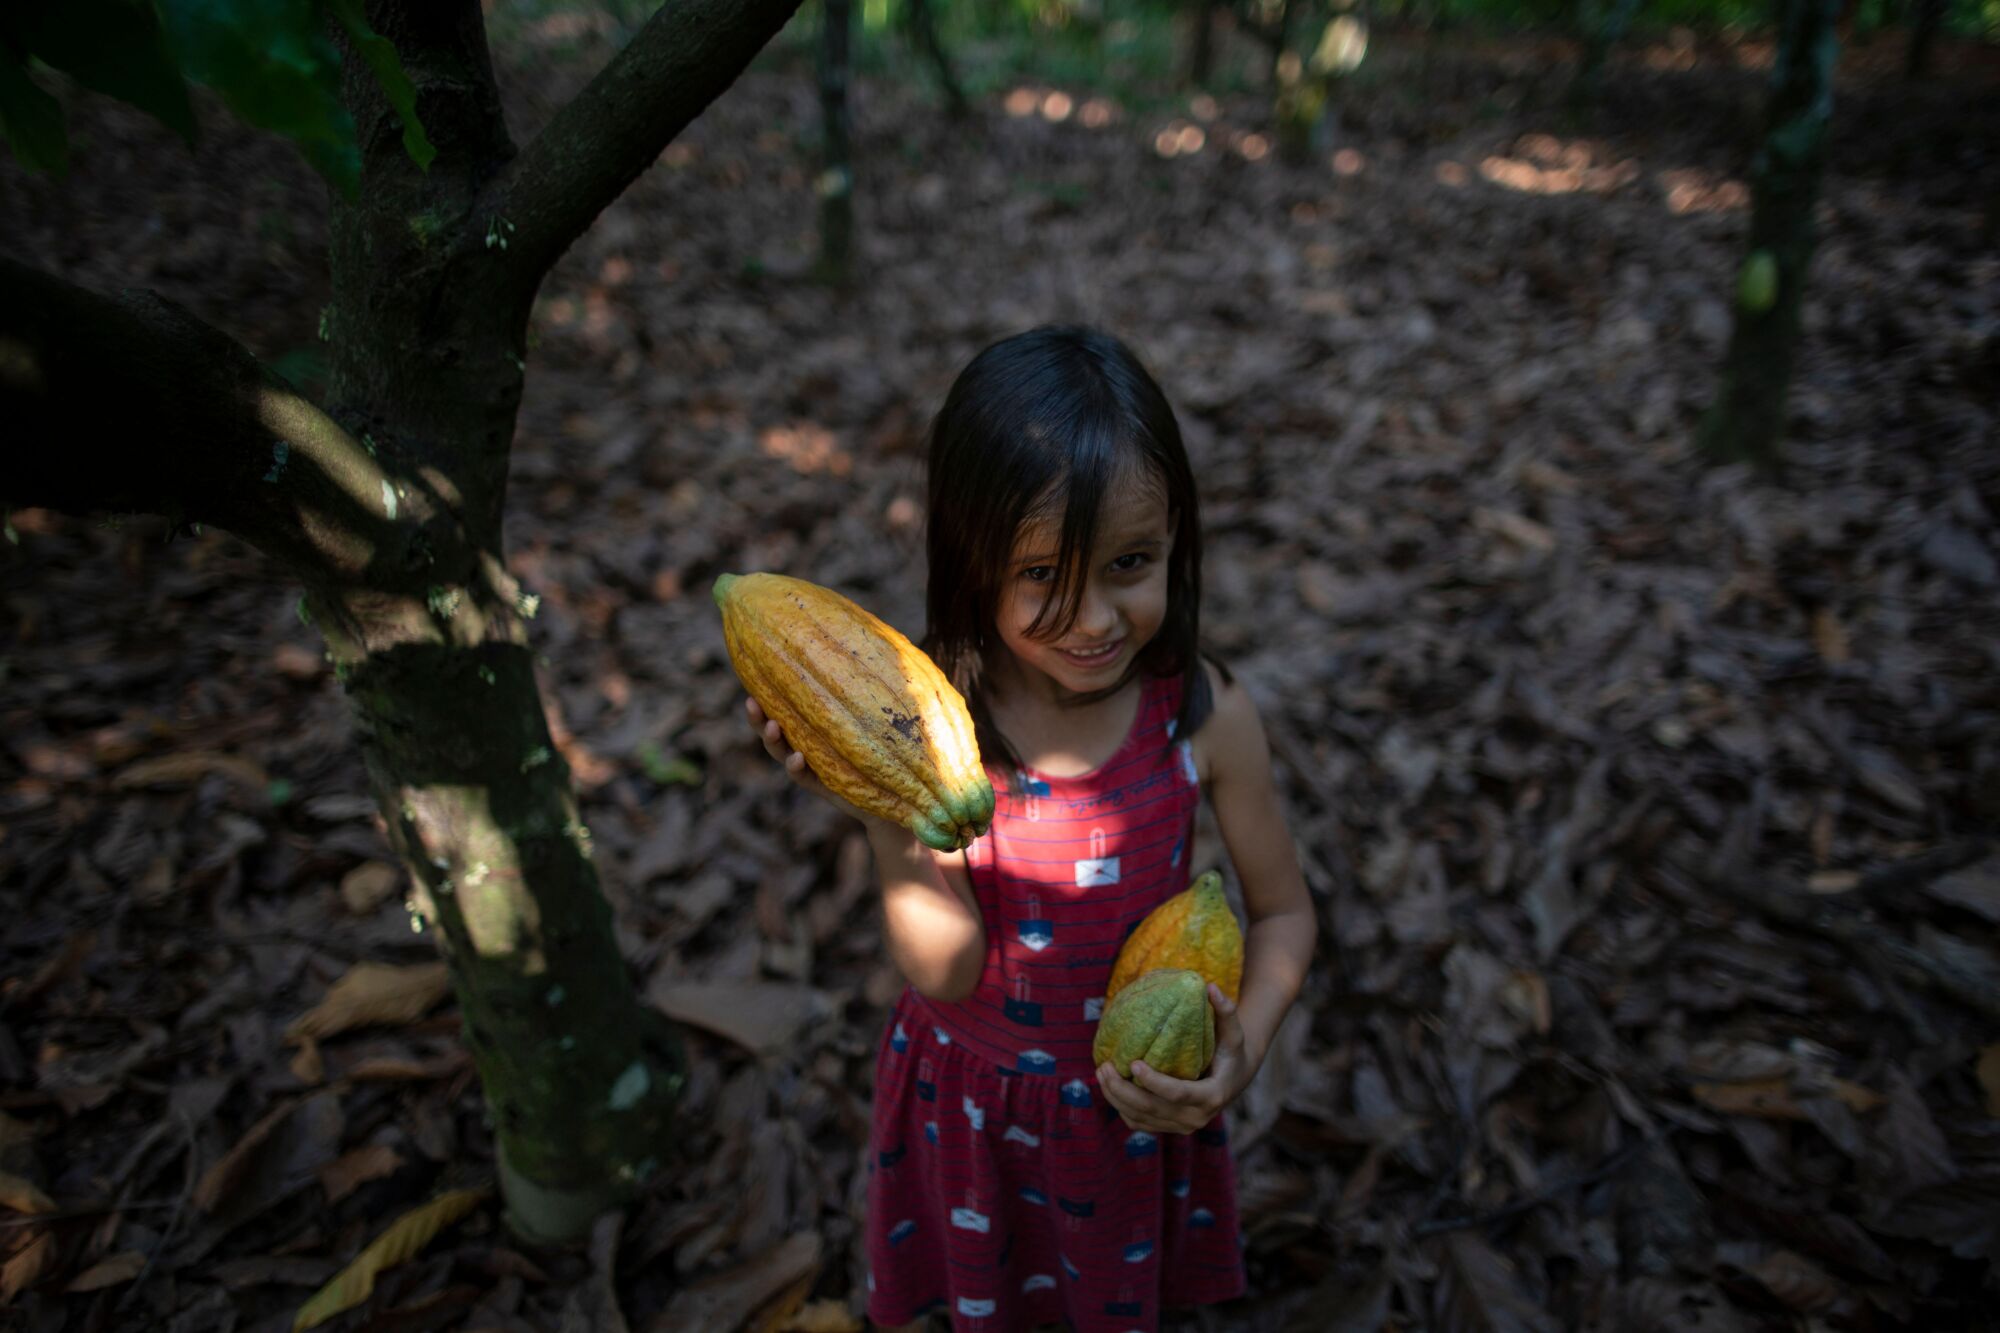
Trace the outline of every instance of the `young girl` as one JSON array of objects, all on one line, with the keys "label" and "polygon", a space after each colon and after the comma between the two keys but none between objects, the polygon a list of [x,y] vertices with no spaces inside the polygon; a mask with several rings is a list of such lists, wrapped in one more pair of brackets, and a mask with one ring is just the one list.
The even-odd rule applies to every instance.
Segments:
[{"label": "young girl", "polygon": [[[888,950],[909,984],[892,1011],[878,1053],[868,1179],[869,1316],[883,1327],[915,1330],[938,1308],[960,1333],[1000,1333],[1054,1322],[1084,1333],[1156,1329],[1162,1308],[1222,1301],[1245,1290],[1233,1170],[1221,1113],[1254,1077],[1310,963],[1315,920],[1274,791],[1265,737],[1253,703],[1227,673],[1197,656],[1200,550],[1195,487],[1175,418],[1162,392],[1121,341],[1088,329],[1050,326],[988,346],[960,373],[932,427],[929,458],[928,629],[923,646],[966,697],[998,801],[990,834],[960,853],[933,853],[903,829],[861,814],[881,877]],[[1177,1080],[1134,1062],[1130,1081],[1091,1060],[1092,1038],[1119,945],[1153,907],[1189,884],[1194,811],[1206,790],[1240,880],[1249,923],[1239,1004],[1210,987],[1218,1037],[1212,1067],[1198,1080]],[[800,784],[833,801],[753,700],[747,710],[767,749]]]}]

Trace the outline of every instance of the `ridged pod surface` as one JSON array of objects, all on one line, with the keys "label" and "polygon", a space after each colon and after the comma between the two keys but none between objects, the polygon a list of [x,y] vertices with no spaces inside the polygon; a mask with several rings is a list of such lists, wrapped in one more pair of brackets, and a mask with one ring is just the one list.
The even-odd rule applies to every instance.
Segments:
[{"label": "ridged pod surface", "polygon": [[1197,877],[1187,889],[1162,903],[1146,916],[1120,948],[1107,990],[1107,1003],[1143,974],[1160,968],[1184,968],[1196,971],[1215,984],[1233,1001],[1239,998],[1244,949],[1241,931],[1223,892],[1221,874],[1211,869]]},{"label": "ridged pod surface", "polygon": [[767,573],[718,576],[713,587],[731,662],[743,685],[831,792],[869,813],[908,829],[928,846],[944,852],[964,847],[989,829],[994,809],[994,793],[982,767],[970,716],[962,697],[931,660],[902,634],[839,593],[801,579]]},{"label": "ridged pod surface", "polygon": [[1104,1009],[1093,1040],[1093,1061],[1100,1065],[1109,1059],[1123,1077],[1131,1078],[1131,1061],[1142,1060],[1150,1067],[1175,1079],[1198,1079],[1212,1061],[1215,1045],[1214,1015],[1208,999],[1205,978],[1189,969],[1158,969],[1144,974],[1122,990]]}]

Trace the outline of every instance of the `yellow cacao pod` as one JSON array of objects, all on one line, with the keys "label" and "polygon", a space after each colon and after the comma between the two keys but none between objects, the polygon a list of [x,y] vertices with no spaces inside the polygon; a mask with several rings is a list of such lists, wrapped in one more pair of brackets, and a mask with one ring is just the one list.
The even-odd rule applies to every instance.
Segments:
[{"label": "yellow cacao pod", "polygon": [[1199,1078],[1211,1062],[1215,1047],[1214,1015],[1208,999],[1205,978],[1189,969],[1161,969],[1147,972],[1122,990],[1103,1010],[1093,1041],[1093,1061],[1099,1065],[1111,1060],[1121,1075],[1130,1079],[1132,1060],[1143,1060],[1149,1067],[1175,1078],[1189,1080]]},{"label": "yellow cacao pod", "polygon": [[1196,878],[1188,889],[1158,905],[1121,945],[1107,990],[1107,1003],[1143,974],[1161,968],[1190,968],[1214,983],[1233,1001],[1239,998],[1244,949],[1241,931],[1223,893],[1221,873],[1210,869]]},{"label": "yellow cacao pod", "polygon": [[962,848],[989,829],[995,805],[964,700],[933,662],[903,635],[844,596],[806,581],[776,574],[720,575],[713,586],[731,662],[741,682],[829,791],[864,811],[909,830],[930,848],[946,851]]}]

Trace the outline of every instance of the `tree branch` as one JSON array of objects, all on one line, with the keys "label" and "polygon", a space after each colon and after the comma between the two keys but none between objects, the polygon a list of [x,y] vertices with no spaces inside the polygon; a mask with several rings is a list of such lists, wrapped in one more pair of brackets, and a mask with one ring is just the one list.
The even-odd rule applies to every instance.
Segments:
[{"label": "tree branch", "polygon": [[475,215],[503,219],[516,280],[530,293],[559,256],[707,105],[723,92],[790,18],[801,0],[667,0],[626,47],[553,117],[536,139],[488,187]]},{"label": "tree branch", "polygon": [[38,270],[0,258],[0,420],[7,421],[9,442],[0,453],[0,497],[14,505],[41,505],[68,511],[129,510],[215,524],[238,534],[307,577],[357,577],[408,543],[413,505],[398,524],[388,476],[367,451],[324,414],[277,379],[235,340],[153,293],[129,291],[117,298],[102,296]]}]

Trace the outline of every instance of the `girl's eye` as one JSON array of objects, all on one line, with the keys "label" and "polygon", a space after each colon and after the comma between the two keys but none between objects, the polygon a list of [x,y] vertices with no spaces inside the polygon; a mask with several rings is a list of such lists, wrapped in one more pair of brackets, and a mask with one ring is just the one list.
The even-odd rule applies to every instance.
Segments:
[{"label": "girl's eye", "polygon": [[1147,556],[1142,553],[1128,553],[1113,560],[1111,567],[1112,571],[1118,573],[1133,572],[1143,567],[1147,560]]},{"label": "girl's eye", "polygon": [[1032,583],[1047,583],[1053,576],[1054,572],[1053,567],[1045,565],[1038,565],[1023,569],[1020,577]]}]

